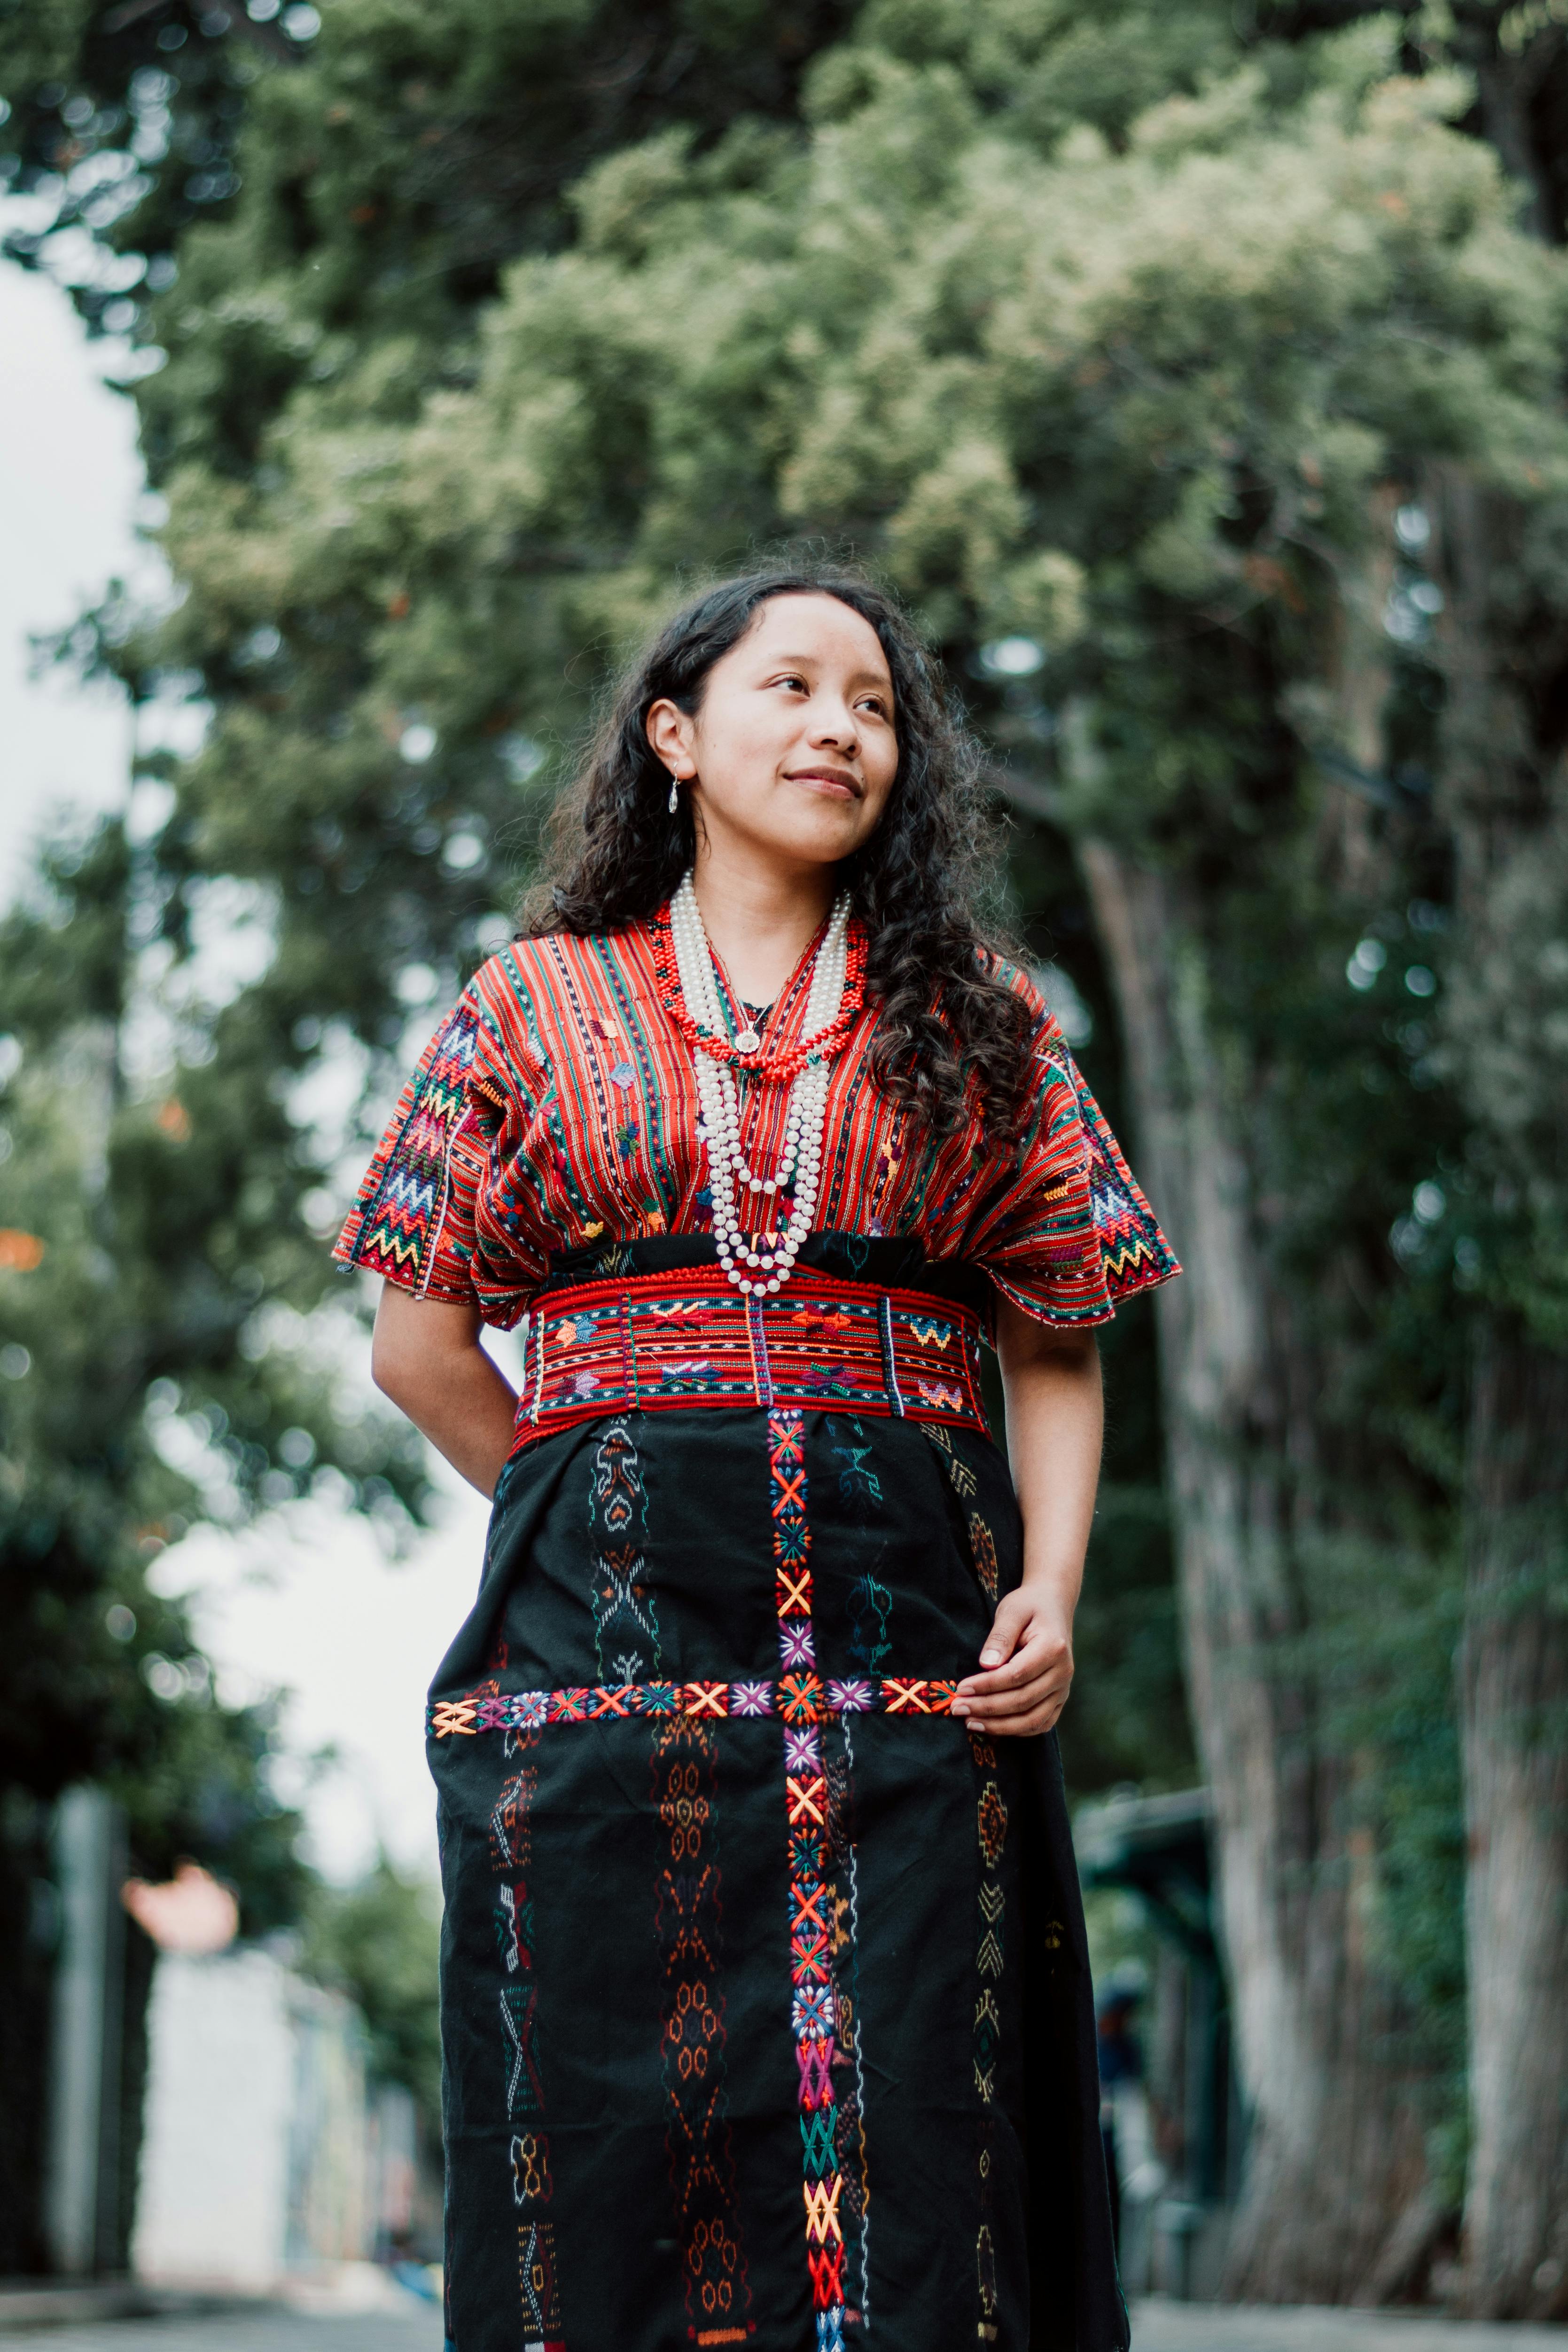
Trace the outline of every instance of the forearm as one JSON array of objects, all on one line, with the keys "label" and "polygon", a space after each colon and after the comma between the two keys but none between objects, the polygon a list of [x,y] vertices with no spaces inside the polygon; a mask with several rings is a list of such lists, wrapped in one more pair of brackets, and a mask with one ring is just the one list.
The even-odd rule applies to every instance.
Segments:
[{"label": "forearm", "polygon": [[1078,1600],[1094,1509],[1103,1441],[1103,1410],[1100,1360],[1093,1338],[1082,1334],[1057,1347],[1030,1334],[1004,1368],[1008,1452],[1024,1529],[1023,1584],[1048,1595],[1070,1623]]},{"label": "forearm", "polygon": [[980,1653],[980,1672],[960,1682],[953,1711],[988,1735],[1033,1736],[1054,1726],[1069,1694],[1072,1674],[1071,1630],[1094,1506],[1103,1431],[1103,1402],[1097,1347],[1089,1334],[1059,1338],[1003,1300],[998,1302],[998,1339],[1006,1400],[1009,1455],[1024,1528],[1021,1583],[1001,1600]]},{"label": "forearm", "polygon": [[480,1343],[477,1311],[446,1303],[420,1300],[389,1284],[382,1290],[372,1348],[372,1375],[378,1386],[465,1478],[486,1496],[492,1495],[513,1444],[517,1395]]}]

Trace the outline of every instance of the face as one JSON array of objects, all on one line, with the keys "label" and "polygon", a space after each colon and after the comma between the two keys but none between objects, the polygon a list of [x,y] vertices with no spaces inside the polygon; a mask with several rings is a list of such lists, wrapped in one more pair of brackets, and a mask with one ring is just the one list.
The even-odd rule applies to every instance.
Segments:
[{"label": "face", "polygon": [[708,672],[698,710],[690,716],[667,700],[653,704],[646,721],[650,743],[695,802],[699,844],[706,835],[707,851],[790,868],[836,864],[854,852],[874,831],[885,806],[898,764],[892,677],[876,632],[858,613],[827,594],[785,593],[758,609],[749,629]]}]

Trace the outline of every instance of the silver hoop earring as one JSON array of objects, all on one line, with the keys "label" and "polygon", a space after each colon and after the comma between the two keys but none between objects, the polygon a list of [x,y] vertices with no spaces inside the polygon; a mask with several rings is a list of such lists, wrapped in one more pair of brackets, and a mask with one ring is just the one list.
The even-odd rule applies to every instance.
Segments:
[{"label": "silver hoop earring", "polygon": [[673,772],[669,797],[667,805],[669,813],[673,814],[678,812],[679,801],[679,780]]}]

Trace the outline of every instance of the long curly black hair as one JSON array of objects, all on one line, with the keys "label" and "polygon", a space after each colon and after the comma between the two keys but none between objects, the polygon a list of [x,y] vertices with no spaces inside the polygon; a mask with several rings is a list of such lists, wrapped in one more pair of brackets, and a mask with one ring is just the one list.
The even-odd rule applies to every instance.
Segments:
[{"label": "long curly black hair", "polygon": [[1006,1142],[1017,1129],[1032,1021],[1028,1006],[998,973],[998,950],[981,929],[977,913],[994,873],[993,835],[980,794],[980,754],[908,617],[888,593],[850,568],[759,569],[713,586],[678,613],[626,673],[550,825],[542,873],[519,910],[523,934],[612,932],[658,912],[695,859],[694,818],[687,794],[674,815],[668,811],[669,775],[648,743],[645,722],[653,703],[666,698],[690,715],[697,711],[708,671],[746,633],[761,605],[782,593],[829,594],[861,614],[875,631],[890,667],[900,760],[880,825],[841,870],[869,938],[867,995],[881,1007],[873,1046],[873,1071],[885,1093],[914,1107],[935,1131],[946,1134],[977,1109],[993,1143]]}]

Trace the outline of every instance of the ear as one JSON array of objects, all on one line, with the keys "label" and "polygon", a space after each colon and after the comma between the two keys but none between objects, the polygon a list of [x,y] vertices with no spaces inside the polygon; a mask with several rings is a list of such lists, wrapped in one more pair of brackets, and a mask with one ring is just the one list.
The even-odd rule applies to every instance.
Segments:
[{"label": "ear", "polygon": [[673,701],[666,698],[655,701],[649,709],[645,722],[647,739],[656,757],[672,773],[685,781],[695,773],[692,740],[695,733],[695,721]]}]

